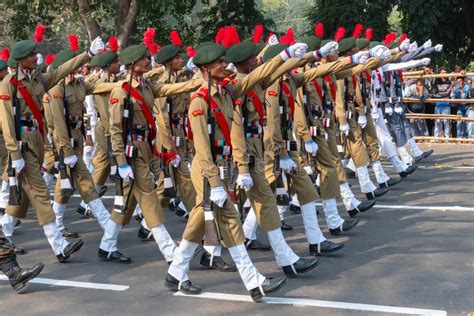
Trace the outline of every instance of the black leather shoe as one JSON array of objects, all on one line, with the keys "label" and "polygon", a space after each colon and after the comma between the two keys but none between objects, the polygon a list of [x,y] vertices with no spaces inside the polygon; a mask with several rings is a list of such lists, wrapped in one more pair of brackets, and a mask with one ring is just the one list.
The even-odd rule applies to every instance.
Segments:
[{"label": "black leather shoe", "polygon": [[15,224],[15,228],[21,225],[22,223],[23,222],[19,219],[18,218]]},{"label": "black leather shoe", "polygon": [[63,251],[62,253],[56,256],[59,262],[62,263],[66,262],[70,257],[72,254],[76,252],[83,246],[84,242],[80,239],[73,243],[69,243]]},{"label": "black leather shoe", "polygon": [[174,292],[180,291],[185,294],[192,295],[197,295],[201,293],[202,292],[201,287],[192,285],[191,281],[189,280],[184,281],[180,283],[178,280],[169,274],[168,273],[165,279],[165,286],[170,290]]},{"label": "black leather shoe", "polygon": [[415,164],[408,166],[408,167],[406,171],[408,174],[412,174],[418,167],[418,165],[416,164]]},{"label": "black leather shoe", "polygon": [[319,263],[319,259],[313,258],[305,259],[307,258],[301,258],[293,264],[288,266],[283,266],[283,271],[287,277],[292,278],[294,278],[298,275],[296,274],[305,273],[315,268]]},{"label": "black leather shoe", "polygon": [[95,217],[90,209],[86,208],[82,207],[84,206],[79,205],[77,209],[77,212],[83,216],[89,218],[95,218]]},{"label": "black leather shoe", "polygon": [[331,235],[337,236],[341,233],[343,232],[347,232],[351,230],[356,227],[359,222],[359,219],[353,218],[352,218],[348,220],[344,220],[343,224],[339,227],[333,229],[329,229]]},{"label": "black leather shoe", "polygon": [[99,196],[100,197],[104,196],[107,191],[107,186],[103,185],[96,185],[96,190]]},{"label": "black leather shoe", "polygon": [[17,255],[23,255],[27,253],[27,252],[24,248],[16,246],[15,244],[14,247],[14,253]]},{"label": "black leather shoe", "polygon": [[373,207],[376,203],[375,199],[371,201],[363,201],[354,209],[348,211],[349,214],[351,218],[354,218],[358,213],[362,213],[367,211]]},{"label": "black leather shoe", "polygon": [[236,266],[235,265],[226,263],[220,256],[215,256],[213,257],[212,266],[211,263],[211,256],[206,250],[201,257],[200,264],[205,267],[218,270],[218,271],[225,272],[236,272],[237,270]]},{"label": "black leather shoe", "polygon": [[343,248],[345,244],[341,243],[335,243],[328,240],[326,240],[321,243],[317,244],[309,244],[309,250],[310,254],[314,256],[318,256],[322,254],[327,254],[335,252]]},{"label": "black leather shoe", "polygon": [[20,268],[16,271],[12,277],[9,277],[9,280],[12,287],[16,292],[20,292],[26,285],[27,282],[33,279],[43,270],[44,266],[42,263],[37,263],[34,267],[30,269]]},{"label": "black leather shoe", "polygon": [[422,153],[423,158],[426,158],[430,156],[434,151],[435,150],[428,150],[430,151],[423,152],[423,155]]},{"label": "black leather shoe", "polygon": [[67,229],[68,228],[64,228],[60,230],[61,233],[63,237],[67,239],[70,238],[78,238],[79,236],[77,232],[72,232]]},{"label": "black leather shoe", "polygon": [[345,168],[346,174],[348,179],[356,179],[357,177],[356,178],[356,173],[353,171],[347,168]]},{"label": "black leather shoe", "polygon": [[[276,279],[267,277],[263,282],[260,287],[257,287],[249,291],[250,295],[252,298],[254,302],[259,302],[262,300],[263,296],[277,291],[285,284],[287,279],[284,277],[274,278]],[[261,288],[263,290],[263,294],[261,290]]]},{"label": "black leather shoe", "polygon": [[187,219],[189,218],[189,216],[188,212],[184,209],[183,209],[178,205],[182,202],[181,201],[179,198],[175,198],[170,201],[168,206],[170,210],[174,212],[178,217],[183,217]]},{"label": "black leather shoe", "polygon": [[285,231],[289,231],[293,230],[293,227],[290,225],[285,223],[285,220],[282,220],[281,223],[281,230]]},{"label": "black leather shoe", "polygon": [[99,258],[106,261],[111,261],[126,264],[128,264],[132,262],[131,258],[125,256],[121,253],[118,251],[108,252],[99,248],[98,255]]},{"label": "black leather shoe", "polygon": [[301,210],[300,206],[294,205],[295,204],[290,204],[289,209],[292,213],[297,214],[301,214]]},{"label": "black leather shoe", "polygon": [[138,232],[138,238],[142,240],[143,241],[153,241],[154,239],[153,235],[151,231],[142,226],[140,226],[140,228]]},{"label": "black leather shoe", "polygon": [[415,163],[419,163],[423,158],[423,154],[422,154],[419,156],[414,158]]},{"label": "black leather shoe", "polygon": [[390,189],[388,188],[379,188],[370,193],[366,193],[366,196],[368,200],[373,200],[377,197],[378,197],[382,196],[390,191]]},{"label": "black leather shoe", "polygon": [[140,212],[140,214],[134,216],[135,220],[139,222],[141,222],[143,218],[143,216]]},{"label": "black leather shoe", "polygon": [[385,188],[393,186],[401,182],[403,180],[400,178],[396,179],[392,178],[389,178],[389,180],[383,183],[379,184],[380,189],[381,188]]},{"label": "black leather shoe", "polygon": [[245,243],[247,250],[265,251],[269,251],[271,250],[271,246],[266,244],[264,244],[257,240],[258,239],[253,240],[249,240],[247,239]]}]

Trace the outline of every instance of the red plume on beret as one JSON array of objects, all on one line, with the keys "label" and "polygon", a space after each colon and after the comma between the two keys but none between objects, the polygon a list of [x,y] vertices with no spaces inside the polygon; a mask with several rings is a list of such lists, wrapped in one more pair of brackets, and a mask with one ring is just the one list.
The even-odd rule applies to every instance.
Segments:
[{"label": "red plume on beret", "polygon": [[56,56],[55,54],[48,54],[47,56],[46,54],[45,61],[46,65],[48,65],[48,66],[52,64],[53,63]]},{"label": "red plume on beret", "polygon": [[148,47],[149,52],[152,56],[153,55],[157,53],[161,50],[161,46],[159,46],[156,42],[152,42]]},{"label": "red plume on beret", "polygon": [[70,49],[75,52],[79,50],[79,45],[77,36],[75,34],[71,34],[68,36],[70,47]]},{"label": "red plume on beret", "polygon": [[334,38],[336,42],[338,42],[342,39],[344,38],[345,34],[346,31],[344,27],[339,27],[336,32],[335,37],[336,38]]},{"label": "red plume on beret", "polygon": [[399,41],[402,42],[409,37],[406,35],[408,34],[404,33],[400,36]]},{"label": "red plume on beret", "polygon": [[362,33],[363,27],[363,25],[361,24],[356,24],[354,29],[352,37],[353,36],[355,38],[359,38]]},{"label": "red plume on beret", "polygon": [[41,24],[38,24],[35,29],[34,41],[37,43],[40,43],[43,39],[46,28],[47,27]]},{"label": "red plume on beret", "polygon": [[315,25],[315,36],[319,38],[322,38],[324,34],[324,24],[320,22]]},{"label": "red plume on beret", "polygon": [[256,44],[261,42],[262,40],[263,35],[264,31],[264,28],[262,24],[257,24],[255,27],[253,35],[253,42]]},{"label": "red plume on beret", "polygon": [[111,36],[108,41],[109,47],[112,52],[117,52],[119,49],[119,44],[117,38],[113,36]]},{"label": "red plume on beret", "polygon": [[191,58],[195,56],[197,49],[193,48],[192,46],[188,46],[186,49],[186,51],[187,55]]},{"label": "red plume on beret", "polygon": [[286,34],[281,37],[280,42],[282,44],[291,45],[295,43],[294,35],[294,31],[292,28],[288,28]]},{"label": "red plume on beret", "polygon": [[217,44],[221,44],[226,34],[226,28],[224,27],[220,27],[217,32],[215,37],[215,41]]},{"label": "red plume on beret", "polygon": [[234,26],[232,25],[225,28],[225,35],[223,39],[221,44],[228,48],[240,42],[239,34],[238,33],[237,28]]},{"label": "red plume on beret", "polygon": [[180,46],[184,45],[183,44],[181,38],[179,34],[176,30],[174,30],[170,32],[170,39],[173,45]]},{"label": "red plume on beret", "polygon": [[370,41],[372,40],[373,36],[373,32],[372,28],[367,28],[365,34],[365,38]]},{"label": "red plume on beret", "polygon": [[10,50],[9,48],[5,48],[1,50],[0,56],[0,60],[5,60],[5,61],[9,59],[10,55]]},{"label": "red plume on beret", "polygon": [[153,28],[147,28],[143,35],[143,42],[145,46],[149,49],[150,49],[150,44],[151,46],[153,42],[156,35],[156,30]]},{"label": "red plume on beret", "polygon": [[[385,35],[384,42],[385,45],[388,45],[394,41],[396,37],[396,34],[392,33],[389,33]],[[393,36],[394,34],[395,36],[395,37]]]}]

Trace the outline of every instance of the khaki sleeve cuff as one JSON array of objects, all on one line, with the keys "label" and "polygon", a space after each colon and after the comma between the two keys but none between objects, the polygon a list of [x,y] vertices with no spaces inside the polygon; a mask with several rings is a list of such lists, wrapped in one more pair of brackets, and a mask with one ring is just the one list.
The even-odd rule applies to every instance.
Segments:
[{"label": "khaki sleeve cuff", "polygon": [[64,148],[63,146],[64,155],[65,157],[69,157],[74,155],[75,154],[73,149],[69,146],[65,146]]},{"label": "khaki sleeve cuff", "polygon": [[116,158],[118,166],[127,165],[128,163],[127,159],[126,159],[125,155],[119,155],[121,156],[117,156]]},{"label": "khaki sleeve cuff", "polygon": [[249,173],[249,169],[248,164],[242,164],[238,166],[239,175],[240,174],[247,174]]},{"label": "khaki sleeve cuff", "polygon": [[309,135],[303,135],[303,139],[306,143],[307,142],[312,140],[312,137]]},{"label": "khaki sleeve cuff", "polygon": [[213,188],[220,186],[223,186],[223,184],[219,177],[217,176],[213,176],[209,178],[208,179],[209,183],[212,189]]},{"label": "khaki sleeve cuff", "polygon": [[22,156],[20,151],[13,151],[15,152],[11,152],[11,156],[12,160],[18,160],[22,159]]},{"label": "khaki sleeve cuff", "polygon": [[288,157],[289,155],[287,150],[285,149],[281,149],[280,152],[280,158]]}]

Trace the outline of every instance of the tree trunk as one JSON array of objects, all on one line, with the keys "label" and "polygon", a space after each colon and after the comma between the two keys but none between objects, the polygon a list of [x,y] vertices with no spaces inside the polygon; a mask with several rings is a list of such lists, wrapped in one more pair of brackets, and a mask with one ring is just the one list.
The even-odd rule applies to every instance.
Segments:
[{"label": "tree trunk", "polygon": [[127,46],[129,36],[133,28],[138,12],[139,4],[139,0],[119,0],[117,6],[117,16],[116,23],[117,37],[120,44],[123,47]]},{"label": "tree trunk", "polygon": [[81,14],[83,18],[83,22],[87,30],[88,35],[90,41],[94,40],[97,36],[100,36],[101,32],[99,24],[93,19],[91,15],[91,11],[88,2],[88,0],[77,0],[77,1],[79,8],[80,14]]}]

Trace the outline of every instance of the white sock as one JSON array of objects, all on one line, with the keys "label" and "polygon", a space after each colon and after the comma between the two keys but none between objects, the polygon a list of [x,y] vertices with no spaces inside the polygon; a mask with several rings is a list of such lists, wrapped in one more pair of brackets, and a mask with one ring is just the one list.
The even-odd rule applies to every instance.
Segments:
[{"label": "white sock", "polygon": [[230,254],[238,270],[244,284],[247,290],[249,291],[260,286],[266,278],[261,275],[256,267],[252,262],[250,258],[244,245],[242,244],[229,248]]},{"label": "white sock", "polygon": [[361,188],[362,193],[369,193],[374,191],[377,189],[371,180],[370,177],[367,166],[363,166],[358,168],[357,169],[358,180]]},{"label": "white sock", "polygon": [[372,167],[376,177],[377,183],[380,184],[387,182],[390,178],[384,171],[383,167],[380,161],[378,160],[372,162]]},{"label": "white sock", "polygon": [[355,209],[361,202],[354,195],[352,191],[347,182],[343,182],[345,183],[340,184],[340,189],[343,202],[347,210],[347,211]]},{"label": "white sock", "polygon": [[68,244],[68,243],[62,236],[56,224],[57,223],[53,221],[44,225],[43,226],[44,233],[47,238],[48,241],[56,256],[57,255],[62,254],[62,253]]},{"label": "white sock", "polygon": [[329,228],[332,229],[336,228],[340,226],[344,223],[344,219],[340,216],[338,212],[337,207],[336,199],[332,198],[334,199],[331,199],[323,200],[323,208],[325,215],[326,222]]},{"label": "white sock", "polygon": [[323,242],[325,239],[320,229],[319,224],[317,218],[316,210],[314,202],[311,202],[307,204],[301,205],[301,212],[305,229],[307,239],[310,244],[317,244]]},{"label": "white sock", "polygon": [[280,228],[267,232],[268,238],[275,255],[275,258],[278,266],[282,267],[294,264],[299,258],[289,246],[284,238],[284,237]]},{"label": "white sock", "polygon": [[151,228],[154,238],[161,252],[165,258],[167,262],[173,261],[174,254],[176,249],[176,245],[171,237],[168,232],[165,226],[163,224],[155,227]]},{"label": "white sock", "polygon": [[188,272],[189,270],[189,264],[194,255],[195,251],[199,244],[183,239],[180,244],[175,251],[173,260],[167,272],[176,279],[181,282],[189,280]]}]

